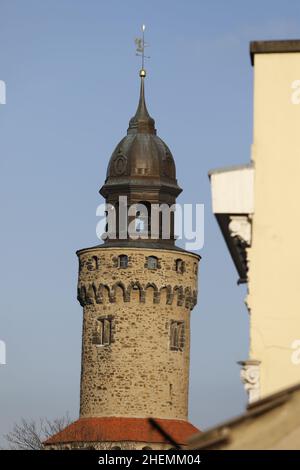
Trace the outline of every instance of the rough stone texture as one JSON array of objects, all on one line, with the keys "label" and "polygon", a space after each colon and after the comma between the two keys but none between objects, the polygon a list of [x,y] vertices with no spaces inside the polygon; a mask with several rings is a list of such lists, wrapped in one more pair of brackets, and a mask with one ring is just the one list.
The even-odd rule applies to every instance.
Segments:
[{"label": "rough stone texture", "polygon": [[[82,363],[81,377],[80,418],[114,416],[187,420],[188,406],[190,343],[190,313],[197,301],[197,278],[199,257],[193,253],[164,249],[130,248],[111,248],[95,247],[78,251],[79,264],[78,299],[83,307]],[[172,449],[172,444],[159,442],[107,441],[87,442],[61,442],[45,445],[46,449],[93,449],[102,450],[150,448],[160,450]],[[112,327],[110,345],[95,344],[95,333],[99,324],[98,318],[110,318]],[[170,328],[172,321],[184,322],[184,341],[179,350],[172,350],[170,346]],[[147,269],[147,256],[154,256],[158,258],[157,269]],[[118,267],[118,259],[120,255],[128,255],[128,268]],[[176,266],[180,268],[178,273]]]},{"label": "rough stone texture", "polygon": [[[80,417],[112,416],[153,417],[187,420],[188,410],[189,364],[190,338],[190,312],[196,301],[198,255],[167,250],[128,248],[104,248],[99,247],[78,251],[80,263],[78,290],[78,298],[84,309],[83,320],[81,391]],[[108,346],[99,346],[92,343],[98,317],[113,317],[112,324],[112,343]],[[182,351],[174,351],[170,349],[170,325],[172,320],[180,320],[185,322],[185,343]],[[147,257],[152,255],[158,258],[158,269],[150,270],[145,267]],[[117,268],[118,255],[128,254],[128,268]],[[176,271],[176,259],[182,259],[186,265],[183,274]]]}]

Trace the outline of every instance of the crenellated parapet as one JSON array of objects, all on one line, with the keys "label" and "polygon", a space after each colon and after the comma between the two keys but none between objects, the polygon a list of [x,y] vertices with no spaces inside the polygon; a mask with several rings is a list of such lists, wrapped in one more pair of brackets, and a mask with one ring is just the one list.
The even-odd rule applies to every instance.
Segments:
[{"label": "crenellated parapet", "polygon": [[190,341],[190,313],[197,301],[197,277],[199,256],[179,249],[168,249],[129,247],[106,247],[100,246],[79,251],[78,299],[83,308],[83,350],[80,416],[85,418],[93,416],[156,416],[175,419],[187,420]]},{"label": "crenellated parapet", "polygon": [[139,303],[145,303],[147,297],[154,304],[182,306],[192,311],[197,302],[197,277],[199,256],[180,250],[153,250],[133,248],[106,248],[97,247],[89,249],[78,251],[79,261],[79,276],[77,298],[82,306],[97,304],[115,303],[117,299],[124,302],[131,302],[132,296],[138,294]]},{"label": "crenellated parapet", "polygon": [[86,284],[81,283],[78,287],[78,291],[77,296],[78,300],[83,307],[87,305],[93,304],[116,303],[117,292],[120,291],[120,299],[124,302],[131,302],[131,295],[133,291],[138,291],[139,295],[138,298],[141,303],[145,303],[147,293],[151,298],[153,304],[161,304],[172,305],[173,301],[178,306],[183,306],[191,310],[194,308],[197,302],[197,291],[190,288],[191,287],[164,285],[159,287],[154,283],[141,284],[139,281],[132,281],[127,285],[119,281],[118,281],[111,285],[101,283],[97,284],[96,283]]}]

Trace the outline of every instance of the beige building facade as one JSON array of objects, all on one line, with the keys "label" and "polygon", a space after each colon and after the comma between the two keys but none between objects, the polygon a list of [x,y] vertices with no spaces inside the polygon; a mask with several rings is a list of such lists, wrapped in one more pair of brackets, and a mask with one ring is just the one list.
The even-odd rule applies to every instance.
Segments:
[{"label": "beige building facade", "polygon": [[254,98],[253,143],[251,151],[251,161],[248,165],[212,171],[210,175],[212,187],[213,209],[239,274],[239,282],[247,282],[248,290],[246,301],[250,317],[250,344],[249,359],[241,361],[241,376],[249,395],[250,402],[300,382],[300,290],[298,285],[300,277],[300,253],[297,242],[300,236],[300,219],[298,215],[298,203],[300,199],[300,131],[300,41],[264,41],[251,43],[250,50],[254,74]]},{"label": "beige building facade", "polygon": [[247,411],[241,415],[201,434],[195,435],[189,440],[189,449],[224,450],[300,450],[300,386],[298,385],[281,391],[256,401],[252,404],[248,406]]}]

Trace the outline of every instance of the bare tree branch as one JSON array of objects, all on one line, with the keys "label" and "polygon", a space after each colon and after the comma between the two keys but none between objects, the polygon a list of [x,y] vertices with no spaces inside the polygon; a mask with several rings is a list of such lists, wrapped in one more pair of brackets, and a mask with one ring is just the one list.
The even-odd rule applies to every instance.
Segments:
[{"label": "bare tree branch", "polygon": [[10,450],[43,450],[43,441],[62,430],[72,422],[67,412],[66,415],[60,418],[55,419],[52,421],[46,418],[41,418],[37,424],[34,420],[28,421],[22,418],[20,424],[15,423],[12,431],[4,436],[4,437],[8,444]]}]

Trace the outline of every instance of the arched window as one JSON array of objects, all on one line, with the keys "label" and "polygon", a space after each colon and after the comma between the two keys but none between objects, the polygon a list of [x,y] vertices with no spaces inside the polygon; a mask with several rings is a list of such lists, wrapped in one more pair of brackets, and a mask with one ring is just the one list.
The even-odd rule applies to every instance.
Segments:
[{"label": "arched window", "polygon": [[177,259],[176,262],[176,271],[179,273],[183,274],[185,270],[185,264],[183,260],[181,259]]},{"label": "arched window", "polygon": [[149,256],[147,259],[147,268],[150,269],[157,269],[158,267],[158,258],[154,256]]},{"label": "arched window", "polygon": [[151,232],[151,204],[148,202],[139,202],[137,205],[137,210],[135,222],[135,231],[140,234],[144,236],[148,236]]},{"label": "arched window", "polygon": [[121,450],[121,447],[119,446],[114,446],[110,449],[113,450]]},{"label": "arched window", "polygon": [[152,450],[152,448],[148,446],[146,446],[141,449],[143,450]]},{"label": "arched window", "polygon": [[128,256],[126,255],[119,255],[118,260],[118,267],[121,268],[127,268],[128,266]]}]

